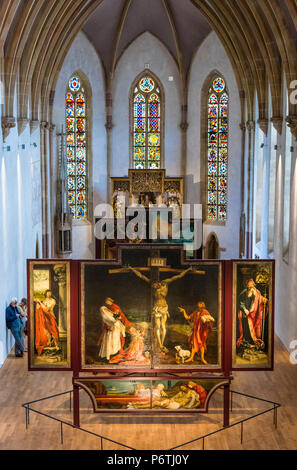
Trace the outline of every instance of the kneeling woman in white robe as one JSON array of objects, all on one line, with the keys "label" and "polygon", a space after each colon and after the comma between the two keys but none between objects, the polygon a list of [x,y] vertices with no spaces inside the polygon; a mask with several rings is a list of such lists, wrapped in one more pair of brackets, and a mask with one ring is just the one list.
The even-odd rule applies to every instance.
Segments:
[{"label": "kneeling woman in white robe", "polygon": [[121,348],[121,336],[125,337],[125,326],[119,319],[115,318],[112,311],[106,306],[102,306],[100,309],[100,312],[103,323],[104,331],[102,336],[101,341],[99,352],[99,357],[105,358],[109,361],[111,356],[118,353]]}]

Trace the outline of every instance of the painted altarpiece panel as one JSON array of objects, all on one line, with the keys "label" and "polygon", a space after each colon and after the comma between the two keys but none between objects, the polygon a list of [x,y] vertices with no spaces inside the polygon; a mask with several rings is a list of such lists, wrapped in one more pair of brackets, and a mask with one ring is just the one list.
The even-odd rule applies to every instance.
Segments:
[{"label": "painted altarpiece panel", "polygon": [[84,378],[74,379],[74,383],[84,389],[90,397],[93,405],[94,412],[100,413],[108,412],[114,413],[120,412],[133,413],[172,413],[172,411],[183,413],[202,413],[208,411],[210,400],[215,391],[224,386],[229,384],[229,379],[210,379],[198,380],[192,377],[175,378],[171,377],[161,377],[157,379],[149,378],[134,378],[108,379],[107,377],[93,380],[89,378]]},{"label": "painted altarpiece panel", "polygon": [[30,260],[28,266],[29,280],[29,296],[30,301],[29,308],[29,336],[30,340],[29,345],[29,367],[41,369],[69,369],[71,365],[70,310],[70,263],[63,261],[34,261]]},{"label": "painted altarpiece panel", "polygon": [[274,281],[274,261],[256,261],[249,261],[237,261],[233,262],[233,330],[232,353],[232,369],[254,370],[259,369],[271,369],[273,366],[273,335]]},{"label": "painted altarpiece panel", "polygon": [[144,370],[221,370],[222,364],[222,262],[204,262],[185,264],[180,260],[181,250],[173,247],[160,250],[138,247],[121,250],[121,262],[117,265],[108,265],[101,262],[81,262],[81,362],[82,370],[131,369]]}]

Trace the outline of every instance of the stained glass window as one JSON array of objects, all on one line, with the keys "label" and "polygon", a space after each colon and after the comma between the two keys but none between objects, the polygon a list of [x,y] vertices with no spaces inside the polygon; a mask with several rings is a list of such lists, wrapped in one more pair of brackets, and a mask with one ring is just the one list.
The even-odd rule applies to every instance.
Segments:
[{"label": "stained glass window", "polygon": [[133,165],[135,169],[159,169],[161,165],[161,100],[160,87],[151,76],[145,75],[138,82],[134,89],[133,100]]},{"label": "stained glass window", "polygon": [[78,219],[83,218],[87,216],[87,129],[86,102],[85,92],[79,77],[75,76],[70,79],[66,95],[66,161],[68,196],[68,203],[73,218]]},{"label": "stained glass window", "polygon": [[225,221],[227,218],[227,182],[228,160],[228,127],[229,97],[226,89],[225,80],[221,77],[217,77],[213,82],[209,90],[208,99],[208,147],[207,170],[207,178],[208,182],[207,191],[207,216],[208,220],[214,220]]}]

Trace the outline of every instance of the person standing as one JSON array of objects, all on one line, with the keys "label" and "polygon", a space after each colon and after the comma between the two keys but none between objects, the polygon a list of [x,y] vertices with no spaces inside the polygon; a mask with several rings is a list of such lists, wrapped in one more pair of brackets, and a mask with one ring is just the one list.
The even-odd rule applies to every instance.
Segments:
[{"label": "person standing", "polygon": [[21,316],[20,317],[22,324],[21,333],[23,341],[24,347],[24,352],[27,352],[26,341],[26,336],[27,316],[27,299],[23,297],[20,303],[18,303],[18,309]]},{"label": "person standing", "polygon": [[6,309],[6,324],[8,329],[10,329],[15,339],[15,357],[23,357],[24,346],[21,333],[22,325],[20,318],[21,315],[18,309],[17,304],[17,299],[12,297],[10,305]]}]

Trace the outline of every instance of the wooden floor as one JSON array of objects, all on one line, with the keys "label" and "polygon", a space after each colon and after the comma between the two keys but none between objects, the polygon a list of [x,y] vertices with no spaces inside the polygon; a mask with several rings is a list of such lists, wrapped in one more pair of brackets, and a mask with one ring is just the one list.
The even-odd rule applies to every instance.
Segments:
[{"label": "wooden floor", "polygon": [[[27,372],[27,359],[15,358],[11,354],[0,371],[0,449],[50,449],[93,450],[100,449],[100,440],[77,429],[63,426],[64,444],[60,440],[60,423],[30,412],[30,424],[27,430],[25,424],[25,410],[21,407],[22,403],[71,389],[71,372]],[[266,414],[244,424],[244,443],[240,443],[240,426],[235,426],[205,440],[206,450],[219,449],[297,449],[297,366],[289,363],[289,354],[276,337],[275,352],[275,372],[234,373],[233,389],[281,403],[278,413],[278,429],[273,428],[273,412]],[[196,416],[146,417],[101,416],[93,414],[89,399],[82,390],[81,395],[81,426],[93,432],[98,433],[139,450],[150,449],[155,450],[168,449],[222,427],[222,396],[220,391],[213,397],[210,413]],[[69,408],[69,398],[66,396],[39,403],[35,408],[71,423],[72,417]],[[268,408],[267,404],[236,396],[233,403],[232,423]],[[104,450],[123,450],[120,446],[104,441]],[[182,450],[198,450],[202,448],[202,441],[185,447]]]}]

